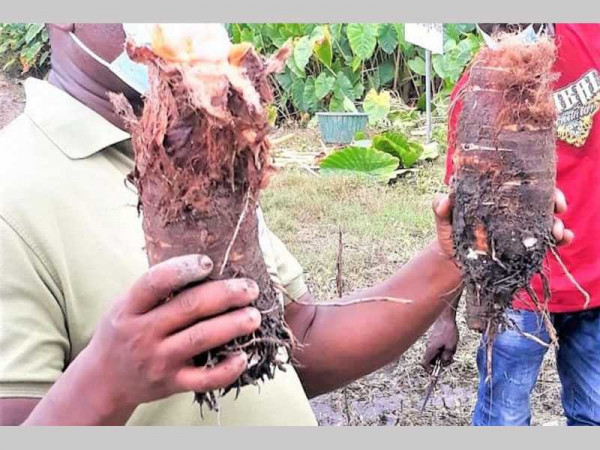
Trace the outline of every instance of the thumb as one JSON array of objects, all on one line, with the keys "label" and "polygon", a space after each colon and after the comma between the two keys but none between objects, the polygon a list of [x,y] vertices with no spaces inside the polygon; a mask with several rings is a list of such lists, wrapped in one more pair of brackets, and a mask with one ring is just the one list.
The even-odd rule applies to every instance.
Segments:
[{"label": "thumb", "polygon": [[449,222],[451,219],[452,205],[449,196],[446,194],[438,193],[434,196],[433,203],[433,209],[437,219],[444,222]]}]

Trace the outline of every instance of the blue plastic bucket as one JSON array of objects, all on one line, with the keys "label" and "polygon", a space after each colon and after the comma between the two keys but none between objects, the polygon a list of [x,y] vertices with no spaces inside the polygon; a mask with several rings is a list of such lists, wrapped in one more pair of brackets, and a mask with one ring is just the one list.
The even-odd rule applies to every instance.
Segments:
[{"label": "blue plastic bucket", "polygon": [[321,135],[324,142],[328,144],[348,144],[352,141],[356,133],[365,129],[368,121],[368,115],[365,113],[353,113],[331,112],[321,112],[316,114],[318,119]]}]

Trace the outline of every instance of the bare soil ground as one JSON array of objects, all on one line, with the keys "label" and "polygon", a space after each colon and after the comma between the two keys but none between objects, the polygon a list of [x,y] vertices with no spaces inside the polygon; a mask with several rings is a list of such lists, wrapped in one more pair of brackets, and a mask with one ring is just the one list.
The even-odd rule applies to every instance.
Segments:
[{"label": "bare soil ground", "polygon": [[6,76],[4,73],[0,72],[0,129],[2,128],[16,117],[21,112],[24,107],[24,94],[21,85],[13,79]]},{"label": "bare soil ground", "polygon": [[[417,174],[410,174],[390,187],[358,178],[317,176],[309,167],[314,154],[322,152],[318,131],[313,129],[278,129],[275,138],[288,137],[278,145],[276,162],[285,162],[286,168],[275,176],[263,199],[263,205],[269,226],[288,246],[304,267],[311,290],[318,300],[327,301],[335,298],[335,269],[338,227],[344,230],[344,279],[348,291],[369,286],[390,276],[415,253],[434,237],[433,222],[430,206],[432,195],[442,189],[443,155],[435,162],[422,164]],[[311,403],[321,425],[468,425],[476,398],[477,374],[475,359],[478,336],[466,328],[463,309],[459,313],[461,340],[455,363],[443,374],[424,414],[419,411],[430,379],[419,366],[426,339],[421,339],[396,362],[338,391],[313,399]],[[531,400],[534,424],[561,424],[562,409],[552,351],[548,353]],[[0,72],[0,129],[20,113],[24,106],[24,95],[20,85]]]}]

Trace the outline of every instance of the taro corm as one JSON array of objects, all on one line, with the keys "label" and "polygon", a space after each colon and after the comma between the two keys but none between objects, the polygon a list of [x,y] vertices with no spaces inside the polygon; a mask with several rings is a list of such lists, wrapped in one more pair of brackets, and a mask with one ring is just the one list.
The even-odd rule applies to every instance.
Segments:
[{"label": "taro corm", "polygon": [[[249,44],[231,45],[225,27],[219,24],[150,24],[148,28],[148,41],[141,43],[129,37],[125,47],[131,59],[148,65],[151,88],[145,98],[143,111],[135,111],[123,96],[113,96],[112,100],[118,112],[126,119],[135,151],[135,168],[130,178],[138,190],[149,263],[153,265],[172,257],[185,254],[206,254],[214,261],[213,279],[246,277],[256,280],[261,290],[255,305],[262,313],[262,326],[253,335],[236,339],[221,347],[197,356],[193,361],[199,366],[216,364],[229,354],[243,350],[249,357],[249,368],[227,391],[273,377],[277,368],[288,362],[293,344],[292,334],[284,322],[280,287],[274,285],[269,277],[259,245],[257,208],[260,192],[266,185],[272,169],[268,136],[269,126],[265,107],[273,98],[268,76],[283,69],[291,48],[285,46],[269,59],[264,58]],[[218,391],[195,394],[201,407],[217,408]]]}]

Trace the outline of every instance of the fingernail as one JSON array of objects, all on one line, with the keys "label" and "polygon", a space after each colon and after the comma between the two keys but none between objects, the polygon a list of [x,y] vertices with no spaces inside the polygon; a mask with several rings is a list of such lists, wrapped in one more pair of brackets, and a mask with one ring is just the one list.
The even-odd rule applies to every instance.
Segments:
[{"label": "fingernail", "polygon": [[241,363],[246,364],[248,361],[248,357],[247,353],[246,353],[242,351],[242,352],[237,353],[234,357],[240,360]]},{"label": "fingernail", "polygon": [[254,281],[250,279],[246,279],[245,282],[246,289],[250,292],[254,294],[258,294],[259,289],[257,283]]},{"label": "fingernail", "polygon": [[261,321],[261,316],[260,312],[255,308],[251,307],[247,309],[248,314],[252,320],[253,322],[257,322]]},{"label": "fingernail", "polygon": [[200,268],[205,271],[212,270],[213,265],[212,261],[209,257],[205,256],[200,256],[199,259]]}]

